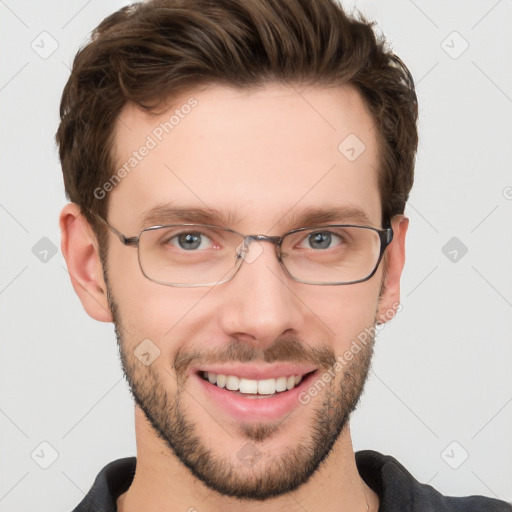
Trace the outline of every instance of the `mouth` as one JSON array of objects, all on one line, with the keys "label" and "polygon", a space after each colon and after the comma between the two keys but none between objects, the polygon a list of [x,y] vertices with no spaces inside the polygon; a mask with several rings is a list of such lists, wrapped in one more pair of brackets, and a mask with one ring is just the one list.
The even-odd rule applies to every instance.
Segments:
[{"label": "mouth", "polygon": [[197,396],[203,396],[205,406],[212,409],[212,415],[224,414],[238,422],[250,422],[275,421],[287,416],[296,409],[304,406],[299,399],[301,394],[311,385],[319,371],[318,368],[293,365],[278,365],[270,371],[246,367],[196,369],[192,374],[193,378],[191,383]]}]

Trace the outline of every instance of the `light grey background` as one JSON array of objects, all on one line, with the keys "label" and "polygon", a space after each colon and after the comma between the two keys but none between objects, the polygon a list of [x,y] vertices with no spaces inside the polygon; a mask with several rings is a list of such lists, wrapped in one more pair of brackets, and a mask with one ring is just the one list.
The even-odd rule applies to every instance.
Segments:
[{"label": "light grey background", "polygon": [[[447,495],[482,494],[512,501],[512,228],[512,143],[511,132],[512,98],[511,34],[512,4],[509,0],[435,0],[348,1],[376,21],[415,76],[421,109],[420,142],[415,186],[406,212],[411,220],[407,248],[407,263],[403,278],[402,312],[379,335],[373,369],[361,403],[351,422],[355,449],[373,449],[395,456],[421,481],[429,483]],[[113,459],[135,454],[132,402],[120,369],[112,325],[96,323],[86,315],[72,289],[61,253],[51,254],[59,245],[58,213],[66,201],[53,137],[57,127],[59,100],[74,55],[89,33],[103,18],[126,3],[119,1],[30,1],[0,0],[1,75],[0,84],[2,180],[0,190],[1,247],[0,252],[1,351],[0,364],[0,511],[11,512],[70,510],[80,501],[101,468]]]}]

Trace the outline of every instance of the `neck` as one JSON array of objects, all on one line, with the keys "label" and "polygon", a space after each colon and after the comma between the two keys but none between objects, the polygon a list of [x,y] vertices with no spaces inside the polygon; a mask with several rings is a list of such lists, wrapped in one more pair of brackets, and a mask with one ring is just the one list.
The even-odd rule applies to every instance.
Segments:
[{"label": "neck", "polygon": [[263,501],[244,501],[221,495],[208,488],[190,472],[155,433],[140,409],[136,407],[135,421],[137,445],[137,458],[136,471],[131,487],[117,499],[118,512],[134,512],[142,510],[146,512],[167,511],[214,512],[220,510],[227,512],[262,511],[274,512],[283,511],[303,511],[318,512],[327,510],[360,511],[377,511],[379,500],[375,492],[367,486],[358,473],[348,423],[343,430],[327,459],[304,485],[290,493]]}]

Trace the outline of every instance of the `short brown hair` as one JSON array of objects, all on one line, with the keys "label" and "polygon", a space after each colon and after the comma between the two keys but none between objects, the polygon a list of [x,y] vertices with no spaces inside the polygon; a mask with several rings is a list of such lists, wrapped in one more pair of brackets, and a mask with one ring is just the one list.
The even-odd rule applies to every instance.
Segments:
[{"label": "short brown hair", "polygon": [[195,87],[212,83],[246,89],[274,82],[332,86],[350,84],[360,92],[372,115],[377,128],[380,148],[379,182],[383,219],[403,212],[413,181],[415,156],[418,142],[417,127],[418,106],[412,76],[401,60],[388,49],[385,41],[376,37],[372,23],[347,16],[335,0],[151,0],[125,7],[106,18],[92,33],[91,41],[76,54],[70,78],[64,88],[60,109],[61,122],[56,135],[67,194],[70,200],[78,204],[100,238],[102,229],[91,212],[103,218],[107,216],[108,198],[98,199],[94,192],[115,173],[113,144],[115,125],[123,106],[130,100],[150,114],[173,97]]}]

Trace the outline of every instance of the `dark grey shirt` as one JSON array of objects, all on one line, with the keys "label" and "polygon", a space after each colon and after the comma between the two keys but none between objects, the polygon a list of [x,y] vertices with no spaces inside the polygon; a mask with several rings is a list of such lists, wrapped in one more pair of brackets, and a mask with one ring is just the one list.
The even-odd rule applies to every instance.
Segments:
[{"label": "dark grey shirt", "polygon": [[[379,512],[512,512],[512,505],[500,500],[479,496],[461,497],[447,497],[442,495],[431,486],[419,483],[395,458],[369,450],[356,452],[356,462],[359,473],[368,485],[378,494],[380,502]],[[116,499],[129,488],[134,477],[136,464],[136,457],[128,457],[111,462],[100,471],[92,487],[81,503],[72,512],[117,512]]]}]

